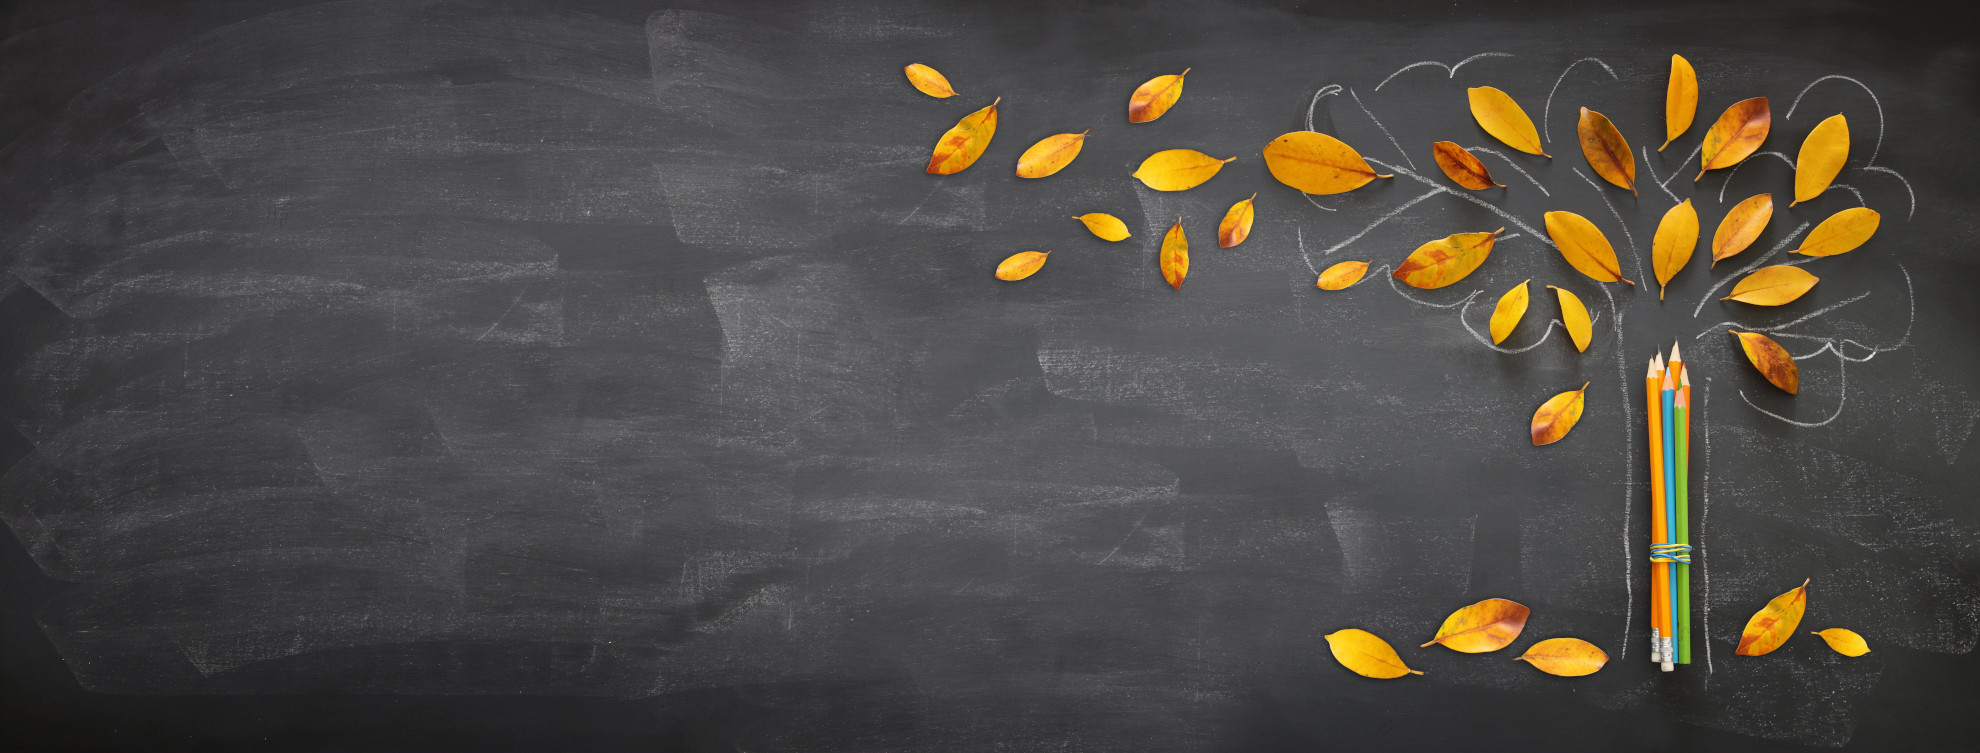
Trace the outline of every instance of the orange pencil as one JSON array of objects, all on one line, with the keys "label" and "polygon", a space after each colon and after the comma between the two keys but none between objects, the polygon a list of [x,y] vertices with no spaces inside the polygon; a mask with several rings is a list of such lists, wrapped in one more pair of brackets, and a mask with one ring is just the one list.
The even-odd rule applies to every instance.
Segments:
[{"label": "orange pencil", "polygon": [[[1646,380],[1647,414],[1651,486],[1651,544],[1665,542],[1666,532],[1664,504],[1663,446],[1661,432],[1661,406],[1662,356],[1660,352],[1650,364]],[[1669,581],[1668,564],[1654,561],[1651,566],[1651,628],[1652,661],[1659,663],[1666,661],[1663,650],[1663,642],[1669,635]]]}]

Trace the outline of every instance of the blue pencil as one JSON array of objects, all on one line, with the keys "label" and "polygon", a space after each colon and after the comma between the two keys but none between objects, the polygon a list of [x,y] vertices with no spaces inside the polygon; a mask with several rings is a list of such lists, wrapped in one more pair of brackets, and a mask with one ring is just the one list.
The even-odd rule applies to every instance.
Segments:
[{"label": "blue pencil", "polygon": [[[1676,468],[1674,437],[1674,402],[1675,386],[1670,370],[1665,370],[1660,386],[1663,466],[1665,478],[1664,488],[1665,498],[1666,531],[1676,532],[1675,504]],[[1672,671],[1675,654],[1675,636],[1665,636],[1665,660],[1662,666],[1664,671]],[[1670,614],[1677,615],[1676,589],[1672,588],[1664,595],[1670,602]],[[1666,545],[1672,542],[1657,542]]]}]

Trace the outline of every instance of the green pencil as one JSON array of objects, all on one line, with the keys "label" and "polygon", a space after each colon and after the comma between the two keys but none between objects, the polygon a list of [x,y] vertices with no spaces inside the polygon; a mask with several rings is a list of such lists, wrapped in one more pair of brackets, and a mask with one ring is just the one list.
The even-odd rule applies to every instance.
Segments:
[{"label": "green pencil", "polygon": [[[1688,468],[1690,385],[1687,364],[1680,374],[1680,387],[1674,403],[1676,431],[1676,529],[1673,543],[1688,547]],[[1677,621],[1678,641],[1678,664],[1689,664],[1692,642],[1689,583],[1689,563],[1675,564],[1676,587],[1679,609]],[[1688,552],[1684,556],[1688,561],[1690,557]]]}]

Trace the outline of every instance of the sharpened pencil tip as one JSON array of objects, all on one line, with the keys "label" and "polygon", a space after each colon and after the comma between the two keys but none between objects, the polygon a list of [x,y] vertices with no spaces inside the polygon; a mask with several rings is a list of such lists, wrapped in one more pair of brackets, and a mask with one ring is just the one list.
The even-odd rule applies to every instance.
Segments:
[{"label": "sharpened pencil tip", "polygon": [[1671,362],[1681,362],[1682,360],[1679,351],[1679,345],[1677,341],[1675,341],[1671,353]]}]

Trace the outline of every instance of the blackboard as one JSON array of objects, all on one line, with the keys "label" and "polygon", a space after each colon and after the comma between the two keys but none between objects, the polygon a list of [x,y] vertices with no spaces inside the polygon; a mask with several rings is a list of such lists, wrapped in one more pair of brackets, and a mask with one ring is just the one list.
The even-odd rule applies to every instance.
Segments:
[{"label": "blackboard", "polygon": [[[17,3],[0,20],[0,514],[5,735],[21,750],[1422,750],[1467,745],[1585,750],[1960,750],[1980,737],[1980,585],[1976,257],[1980,49],[1944,5],[1913,13],[1888,4],[1025,3],[215,2]],[[1700,374],[1699,597],[1708,651],[1668,676],[1646,662],[1641,365],[1676,340]],[[1757,247],[1710,270],[1697,260],[1658,302],[1645,255],[1658,216],[1688,196],[1709,230],[1744,195],[1789,192],[1796,146],[1817,120],[1839,112],[1853,124],[1847,186],[1776,214]],[[1871,244],[1806,266],[1823,279],[1804,300],[1765,310],[1717,300],[1745,268],[1780,261],[1809,224],[1861,202],[1885,218]],[[1339,137],[1397,176],[1341,196],[1307,197],[1271,179],[1259,152],[1276,135],[1310,127]],[[1804,634],[1766,658],[1731,655],[1747,615],[1810,578],[1808,629],[1855,628],[1874,651],[1846,660]],[[1474,277],[1443,291],[1401,289],[1384,272],[1425,239],[1506,226],[1508,236]],[[1480,335],[1496,294],[1523,279],[1576,291],[1597,317],[1586,354],[1566,345],[1547,298],[1499,351]],[[1534,608],[1520,643],[1487,656],[1415,648],[1453,608],[1496,595]],[[1692,182],[1702,129],[1731,101],[1764,94],[1774,106],[1768,153]],[[1552,209],[1589,216],[1613,238],[1633,287],[1578,276],[1536,229]],[[1640,196],[1597,184],[1573,143],[1580,106],[1605,112],[1639,149]],[[1554,159],[1513,155],[1467,117],[1465,87],[1501,87],[1536,114]],[[1342,670],[1321,636],[1348,626],[1383,634],[1425,675],[1378,683]],[[999,96],[1001,124],[981,163],[952,177],[922,172],[938,134]],[[1127,177],[1147,153],[1180,146],[1237,159],[1199,189],[1157,194]],[[1772,331],[1802,357],[1799,396],[1774,391],[1743,360],[1721,322]],[[1612,655],[1593,677],[1554,679],[1509,660],[1533,639],[1581,636]],[[1701,122],[1661,153],[1664,76],[1673,53],[1698,66]],[[1532,448],[1525,423],[1542,399],[1589,381],[1587,416],[1562,443]],[[1454,192],[1428,159],[1438,139],[1481,148],[1506,190]],[[1050,179],[1015,179],[1015,156],[1044,135],[1092,129],[1082,156]],[[1136,84],[1187,68],[1185,95],[1160,121],[1129,125],[1123,107]],[[1156,271],[1156,243],[1179,216],[1195,252],[1187,284],[1171,290]],[[1258,224],[1240,247],[1213,243],[1223,209],[1257,191]],[[1055,251],[1044,271],[1017,284],[991,278],[996,262],[1022,249]],[[1352,258],[1378,269],[1346,292],[1316,291],[1316,270]],[[961,94],[934,100],[908,87],[902,65],[936,66]],[[1067,217],[1116,213],[1134,237],[1107,244]]]}]

